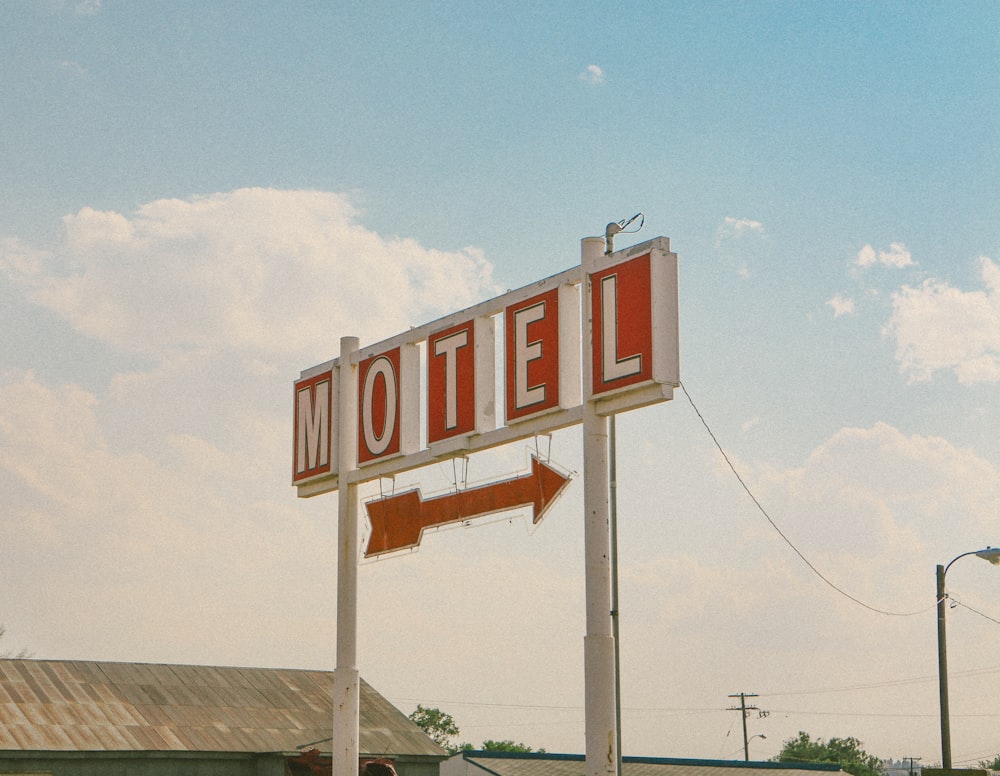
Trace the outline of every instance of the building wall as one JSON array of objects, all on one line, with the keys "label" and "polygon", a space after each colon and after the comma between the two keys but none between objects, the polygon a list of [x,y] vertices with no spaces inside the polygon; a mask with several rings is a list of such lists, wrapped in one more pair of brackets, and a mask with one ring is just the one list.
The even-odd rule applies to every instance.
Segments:
[{"label": "building wall", "polygon": [[437,762],[422,761],[418,762],[397,759],[395,765],[398,776],[439,776],[441,764]]},{"label": "building wall", "polygon": [[[0,776],[286,776],[285,759],[280,755],[240,753],[144,752],[40,752],[0,751]],[[437,761],[396,759],[397,776],[439,776],[439,765]]]},{"label": "building wall", "polygon": [[28,774],[32,776],[285,776],[284,758],[279,755],[145,752],[17,752],[0,751],[0,774]]}]

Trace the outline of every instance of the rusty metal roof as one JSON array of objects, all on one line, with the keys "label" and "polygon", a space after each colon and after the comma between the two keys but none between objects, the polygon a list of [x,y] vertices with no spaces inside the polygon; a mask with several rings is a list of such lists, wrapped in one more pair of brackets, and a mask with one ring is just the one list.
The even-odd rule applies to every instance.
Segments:
[{"label": "rusty metal roof", "polygon": [[[625,756],[621,767],[624,776],[847,776],[838,765],[830,763],[789,763],[683,759]],[[584,755],[541,753],[515,753],[480,751],[467,751],[454,756],[441,766],[441,773],[451,776],[467,776],[471,774],[491,774],[495,776],[582,776],[585,772]]]},{"label": "rusty metal roof", "polygon": [[[140,751],[293,752],[307,743],[326,753],[331,750],[333,673],[320,671],[129,663],[0,659],[0,750],[43,751]],[[447,754],[403,714],[362,680],[360,706],[360,748],[363,755],[408,755],[442,757]]]}]

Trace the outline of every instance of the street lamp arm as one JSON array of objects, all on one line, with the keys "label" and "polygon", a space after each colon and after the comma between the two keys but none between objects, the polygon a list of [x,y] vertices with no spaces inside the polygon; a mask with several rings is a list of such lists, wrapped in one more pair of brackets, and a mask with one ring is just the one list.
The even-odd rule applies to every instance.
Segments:
[{"label": "street lamp arm", "polygon": [[[943,575],[946,575],[951,566],[958,560],[962,558],[970,555],[974,555],[986,551],[982,550],[976,550],[972,551],[969,551],[961,554],[952,559],[944,568]],[[992,548],[987,548],[988,551]]]}]

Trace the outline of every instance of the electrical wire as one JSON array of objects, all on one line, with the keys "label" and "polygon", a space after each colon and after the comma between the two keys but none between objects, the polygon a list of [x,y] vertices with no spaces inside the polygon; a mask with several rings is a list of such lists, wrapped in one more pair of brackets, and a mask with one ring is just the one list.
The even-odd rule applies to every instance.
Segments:
[{"label": "electrical wire", "polygon": [[[817,711],[782,709],[774,709],[772,713],[785,715],[812,716],[852,717],[877,718],[927,718],[934,719],[939,717],[939,713],[933,712],[920,713],[910,712],[862,712],[854,710],[836,711]],[[986,713],[960,714],[950,713],[951,718],[1000,718],[1000,713]]]},{"label": "electrical wire", "polygon": [[[926,676],[888,680],[880,682],[845,686],[780,692],[760,692],[761,697],[774,698],[793,696],[820,695],[833,693],[852,692],[873,689],[881,689],[934,682],[938,681],[938,675],[924,675]],[[992,674],[1000,673],[1000,666],[978,668],[950,672],[952,679],[975,677]]]},{"label": "electrical wire", "polygon": [[933,609],[940,601],[936,601],[933,605],[915,611],[905,612],[895,612],[879,608],[868,604],[844,590],[829,579],[808,559],[784,533],[775,522],[764,507],[756,497],[738,471],[704,417],[694,402],[685,385],[680,383],[681,388],[691,406],[741,487],[773,529],[800,559],[815,575],[836,592],[862,607],[876,613],[890,616],[907,617],[917,615]]},{"label": "electrical wire", "polygon": [[997,619],[965,604],[952,596],[949,596],[950,600],[954,602],[954,604],[962,607],[996,624],[1000,625],[1000,619]]}]

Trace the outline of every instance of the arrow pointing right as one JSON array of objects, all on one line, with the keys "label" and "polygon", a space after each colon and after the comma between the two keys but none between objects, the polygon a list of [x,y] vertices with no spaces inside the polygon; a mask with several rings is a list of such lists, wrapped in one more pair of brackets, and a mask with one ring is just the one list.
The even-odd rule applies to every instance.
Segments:
[{"label": "arrow pointing right", "polygon": [[568,484],[569,478],[533,455],[531,470],[528,474],[423,500],[419,488],[365,503],[372,528],[365,554],[370,557],[398,550],[419,546],[424,529],[473,519],[494,513],[528,506],[532,507],[533,523],[537,524],[551,504]]}]

